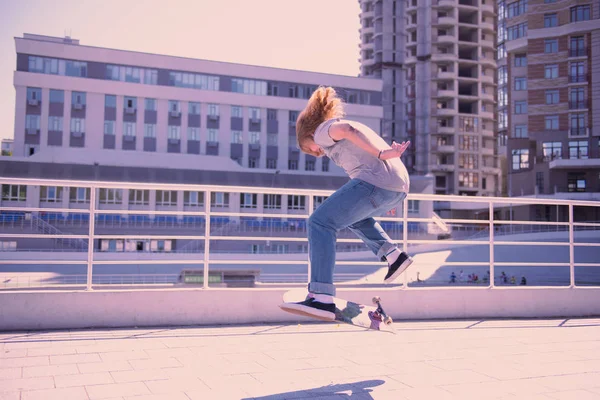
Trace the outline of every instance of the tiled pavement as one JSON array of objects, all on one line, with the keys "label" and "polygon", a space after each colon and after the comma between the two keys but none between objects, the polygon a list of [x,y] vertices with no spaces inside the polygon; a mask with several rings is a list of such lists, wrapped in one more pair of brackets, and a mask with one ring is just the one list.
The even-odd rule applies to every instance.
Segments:
[{"label": "tiled pavement", "polygon": [[600,399],[600,319],[538,320],[511,320],[396,322],[397,335],[358,329],[350,326],[325,323],[305,324],[92,330],[6,333],[0,333],[0,400],[98,399],[145,400],[258,399],[264,400],[313,398],[324,399],[534,399]]}]

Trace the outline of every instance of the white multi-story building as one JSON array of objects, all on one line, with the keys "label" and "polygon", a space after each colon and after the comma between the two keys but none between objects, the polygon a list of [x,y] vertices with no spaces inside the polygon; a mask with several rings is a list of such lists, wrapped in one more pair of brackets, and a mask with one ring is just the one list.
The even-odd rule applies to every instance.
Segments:
[{"label": "white multi-story building", "polygon": [[[325,189],[334,190],[348,179],[344,172],[327,159],[306,155],[297,149],[295,120],[313,91],[320,85],[333,86],[345,100],[347,116],[379,131],[382,116],[380,80],[203,60],[84,46],[74,39],[25,34],[23,38],[16,38],[17,66],[14,76],[16,99],[14,155],[9,161],[0,161],[0,176],[58,179],[243,186]],[[204,201],[200,192],[161,190],[101,189],[96,198],[96,210],[182,211],[182,215],[165,217],[179,224],[186,224],[185,210],[202,210]],[[82,208],[90,204],[89,190],[75,187],[2,186],[2,206]],[[212,193],[211,205],[227,212],[307,213],[309,201],[303,196],[277,194],[261,196],[223,191]],[[97,229],[114,227],[114,220],[131,225],[135,215],[105,216],[96,224]],[[46,221],[60,228],[79,218],[76,214],[47,217]],[[412,181],[412,192],[427,192],[431,187],[429,178],[417,178]],[[428,214],[424,207],[411,201],[410,212]],[[152,228],[158,219],[148,214],[141,219]]]},{"label": "white multi-story building", "polygon": [[383,107],[382,136],[391,141],[411,140],[413,144],[407,152],[405,163],[411,172],[423,175],[430,173],[435,176],[435,192],[441,194],[500,195],[501,171],[498,165],[494,122],[496,64],[495,59],[495,3],[491,0],[359,0],[361,7],[360,52],[361,76],[383,79]]}]

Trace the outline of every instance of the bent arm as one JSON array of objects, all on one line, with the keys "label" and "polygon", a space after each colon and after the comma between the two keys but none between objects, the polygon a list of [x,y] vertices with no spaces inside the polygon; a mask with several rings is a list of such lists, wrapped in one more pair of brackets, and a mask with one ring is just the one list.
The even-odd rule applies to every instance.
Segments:
[{"label": "bent arm", "polygon": [[345,122],[339,122],[331,125],[329,129],[329,135],[333,140],[337,141],[345,139],[377,158],[384,160],[399,157],[403,154],[406,149],[410,144],[410,142],[404,142],[400,144],[394,142],[391,147],[387,145],[383,148],[379,145],[372,142],[367,134],[356,128],[349,123]]}]

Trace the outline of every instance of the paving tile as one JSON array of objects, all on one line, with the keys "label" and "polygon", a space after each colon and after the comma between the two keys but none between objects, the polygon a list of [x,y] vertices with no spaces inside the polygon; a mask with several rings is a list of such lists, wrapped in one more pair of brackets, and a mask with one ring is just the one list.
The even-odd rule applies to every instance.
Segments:
[{"label": "paving tile", "polygon": [[86,391],[84,387],[74,387],[70,388],[62,388],[39,390],[30,391],[26,391],[22,392],[21,400],[48,400],[52,399],[69,400],[88,400],[89,398]]},{"label": "paving tile", "polygon": [[125,360],[119,360],[121,361],[102,362],[98,362],[78,364],[76,365],[81,373],[105,372],[120,371],[128,371],[133,369],[130,363]]},{"label": "paving tile", "polygon": [[549,393],[545,394],[550,398],[560,400],[571,400],[575,399],[580,400],[596,400],[600,399],[600,395],[586,390],[569,390],[567,391],[561,391]]},{"label": "paving tile", "polygon": [[7,379],[15,379],[22,378],[23,376],[23,368],[21,367],[14,367],[12,368],[4,368],[0,369],[0,385],[2,380]]},{"label": "paving tile", "polygon": [[52,376],[57,376],[79,374],[80,372],[76,364],[65,364],[63,365],[54,365],[44,366],[24,367],[23,370],[23,378],[37,377]]},{"label": "paving tile", "polygon": [[26,349],[12,349],[14,350],[4,349],[0,350],[0,359],[5,358],[18,358],[27,357],[28,355],[28,349],[24,348]]},{"label": "paving tile", "polygon": [[68,375],[56,376],[54,377],[56,388],[66,387],[83,386],[105,384],[114,383],[112,376],[107,372],[99,372],[95,373],[88,373],[73,375]]},{"label": "paving tile", "polygon": [[20,391],[17,391],[13,392],[8,392],[4,393],[0,392],[0,400],[21,400],[21,393]]},{"label": "paving tile", "polygon": [[145,351],[141,350],[130,350],[126,351],[105,352],[99,353],[100,358],[105,362],[119,361],[126,360],[131,360],[148,359],[149,357]]},{"label": "paving tile", "polygon": [[151,394],[149,390],[145,384],[141,382],[135,382],[131,383],[123,383],[85,386],[90,400],[105,399],[116,397],[128,397],[146,395]]},{"label": "paving tile", "polygon": [[140,360],[129,360],[129,362],[135,370],[152,369],[162,368],[181,367],[183,364],[176,359],[168,357],[170,358],[138,359]]},{"label": "paving tile", "polygon": [[392,378],[412,387],[435,386],[453,384],[471,384],[480,382],[493,381],[494,379],[482,374],[467,370],[459,370],[457,371],[441,371],[433,373],[424,374],[418,373],[409,373],[390,375]]},{"label": "paving tile", "polygon": [[144,370],[118,371],[111,372],[112,377],[116,383],[139,382],[161,380],[170,378],[169,377],[166,372],[166,369],[148,369]]},{"label": "paving tile", "polygon": [[8,358],[0,358],[0,368],[4,369],[5,368],[25,367],[30,366],[38,366],[49,365],[49,356],[40,356],[38,357],[30,357]]},{"label": "paving tile", "polygon": [[169,394],[149,395],[135,396],[131,397],[127,397],[123,400],[189,400],[189,397],[185,393],[181,392],[170,392]]},{"label": "paving tile", "polygon": [[26,378],[7,380],[3,380],[0,386],[0,393],[27,390],[47,389],[54,388],[54,379],[51,377],[37,377],[35,378]]},{"label": "paving tile", "polygon": [[177,379],[173,378],[164,380],[145,381],[146,385],[152,394],[167,394],[175,392],[200,391],[210,388],[202,381],[195,377],[185,377]]},{"label": "paving tile", "polygon": [[100,362],[101,360],[98,354],[77,354],[73,355],[49,356],[50,364],[54,365],[65,364],[80,364],[87,363]]}]

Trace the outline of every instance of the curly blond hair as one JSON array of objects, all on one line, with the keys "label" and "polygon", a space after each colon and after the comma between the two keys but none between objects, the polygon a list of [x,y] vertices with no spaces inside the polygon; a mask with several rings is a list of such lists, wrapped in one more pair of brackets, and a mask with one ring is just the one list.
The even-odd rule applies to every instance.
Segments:
[{"label": "curly blond hair", "polygon": [[303,152],[315,156],[321,156],[323,152],[316,152],[310,149],[310,145],[314,143],[314,133],[318,126],[323,122],[330,119],[343,117],[345,115],[343,102],[337,95],[335,89],[328,87],[320,86],[312,94],[305,108],[299,115],[296,122],[296,130],[298,145]]}]

